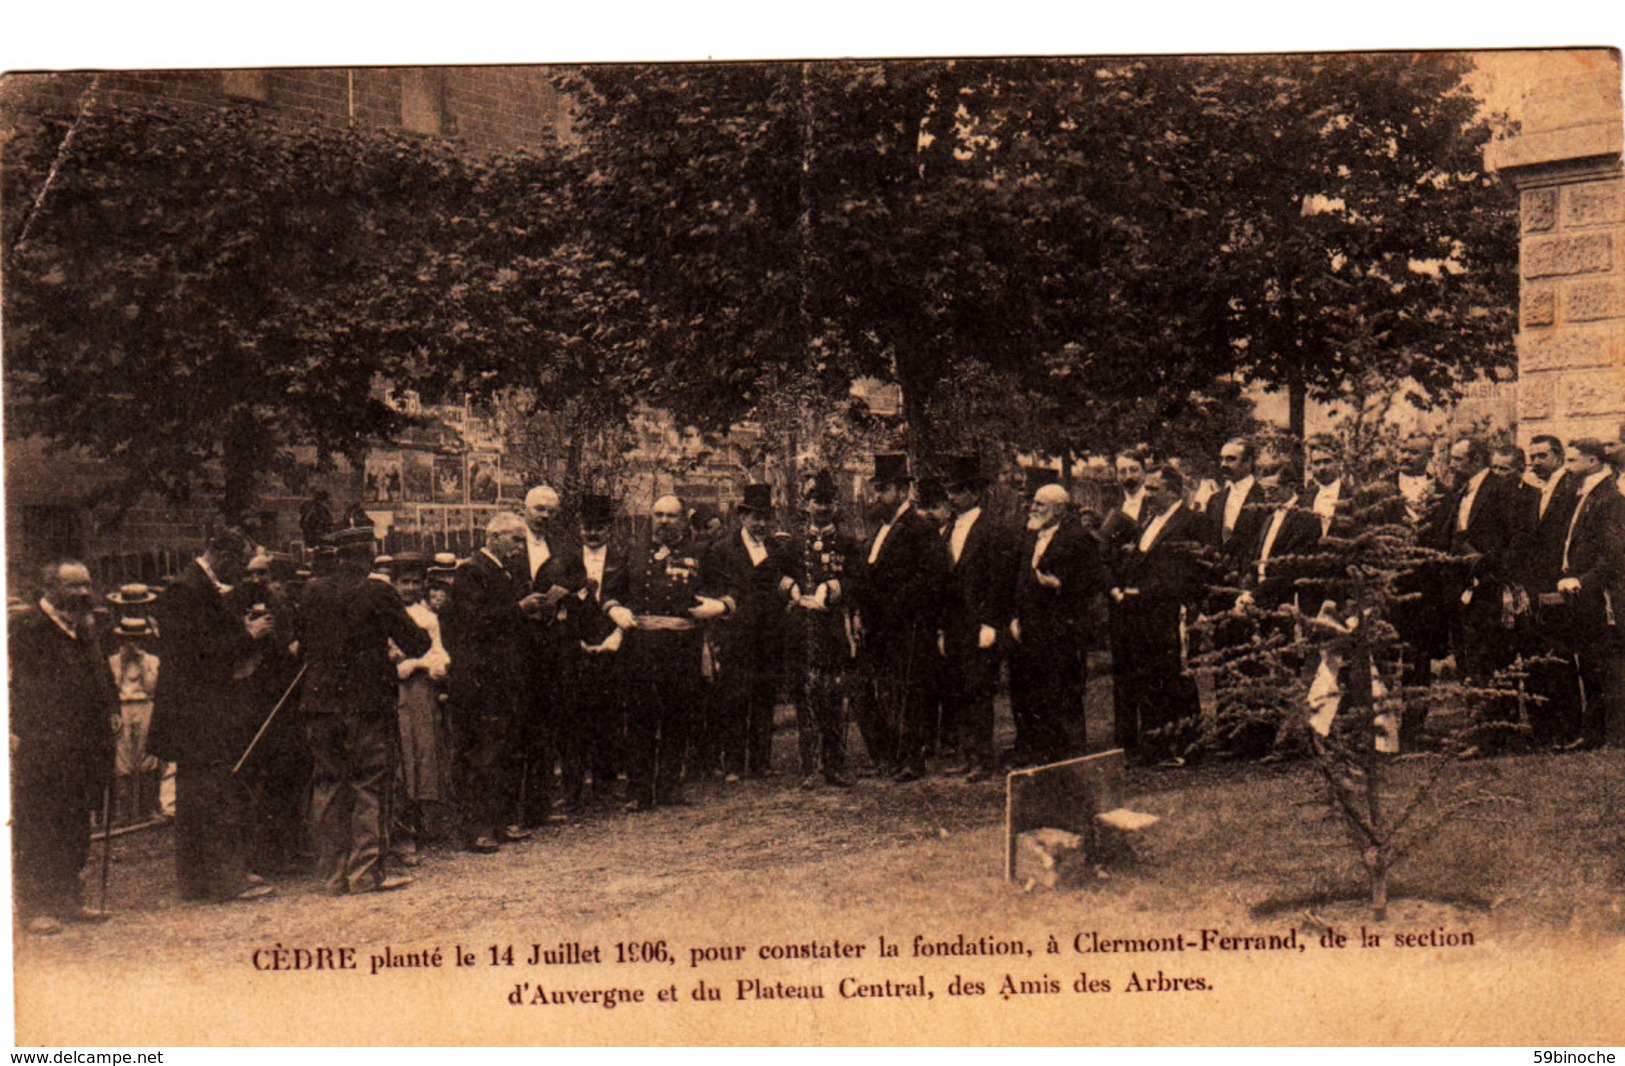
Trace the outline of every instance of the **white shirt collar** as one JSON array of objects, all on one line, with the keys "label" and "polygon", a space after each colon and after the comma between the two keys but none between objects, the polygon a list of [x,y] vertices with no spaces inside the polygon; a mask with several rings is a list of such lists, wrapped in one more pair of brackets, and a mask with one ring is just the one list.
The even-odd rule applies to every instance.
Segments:
[{"label": "white shirt collar", "polygon": [[78,628],[68,617],[63,614],[47,599],[42,597],[39,602],[42,612],[48,617],[71,639],[77,639],[78,633]]},{"label": "white shirt collar", "polygon": [[219,593],[224,594],[231,592],[231,587],[222,583],[204,558],[200,556],[195,560],[198,566],[205,574]]}]

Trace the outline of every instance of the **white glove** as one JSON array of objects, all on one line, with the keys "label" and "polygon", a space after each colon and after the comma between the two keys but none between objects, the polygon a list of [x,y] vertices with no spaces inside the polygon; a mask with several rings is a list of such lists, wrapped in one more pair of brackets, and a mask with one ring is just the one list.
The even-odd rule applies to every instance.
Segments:
[{"label": "white glove", "polygon": [[403,681],[408,679],[421,665],[421,661],[416,659],[402,659],[396,665],[398,678]]},{"label": "white glove", "polygon": [[609,608],[606,613],[619,629],[631,629],[637,627],[636,617],[628,608],[618,604]]},{"label": "white glove", "polygon": [[981,650],[987,650],[994,646],[996,639],[996,630],[991,626],[985,624],[980,626],[978,637],[978,648]]},{"label": "white glove", "polygon": [[1009,631],[1013,640],[1019,643],[1021,638],[1020,633],[1019,619],[1012,619],[1009,625]]},{"label": "white glove", "polygon": [[727,610],[727,605],[721,600],[697,595],[698,604],[688,610],[689,615],[697,621],[706,621],[722,616]]},{"label": "white glove", "polygon": [[1570,577],[1564,577],[1559,580],[1556,587],[1558,592],[1567,595],[1574,595],[1581,591],[1581,583],[1578,578]]},{"label": "white glove", "polygon": [[1035,569],[1034,574],[1040,586],[1050,589],[1059,589],[1062,583],[1060,579],[1041,570]]},{"label": "white glove", "polygon": [[829,594],[826,602],[833,603],[839,600],[842,591],[839,579],[832,579],[824,584]]}]

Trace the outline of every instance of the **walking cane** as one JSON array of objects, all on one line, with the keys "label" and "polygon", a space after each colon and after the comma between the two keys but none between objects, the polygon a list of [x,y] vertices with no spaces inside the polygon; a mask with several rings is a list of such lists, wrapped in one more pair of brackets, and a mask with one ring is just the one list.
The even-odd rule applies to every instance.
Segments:
[{"label": "walking cane", "polygon": [[302,664],[298,672],[282,696],[261,725],[245,750],[231,770],[234,775],[240,771],[275,718],[300,684],[306,671],[308,664]]},{"label": "walking cane", "polygon": [[103,838],[103,850],[100,874],[100,895],[98,913],[104,917],[107,913],[107,894],[109,877],[112,831],[111,819],[112,795],[111,781],[104,782],[102,810]]}]

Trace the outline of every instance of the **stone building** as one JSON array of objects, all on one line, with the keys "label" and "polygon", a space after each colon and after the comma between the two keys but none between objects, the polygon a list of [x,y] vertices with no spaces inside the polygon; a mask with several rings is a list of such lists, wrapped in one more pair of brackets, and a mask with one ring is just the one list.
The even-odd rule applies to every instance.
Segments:
[{"label": "stone building", "polygon": [[1520,135],[1491,146],[1487,162],[1519,191],[1521,205],[1518,438],[1523,445],[1536,433],[1550,433],[1566,441],[1589,435],[1607,441],[1625,439],[1625,172],[1622,168],[1621,73],[1619,52],[1598,51],[1593,70],[1537,84],[1525,97],[1525,116]]}]

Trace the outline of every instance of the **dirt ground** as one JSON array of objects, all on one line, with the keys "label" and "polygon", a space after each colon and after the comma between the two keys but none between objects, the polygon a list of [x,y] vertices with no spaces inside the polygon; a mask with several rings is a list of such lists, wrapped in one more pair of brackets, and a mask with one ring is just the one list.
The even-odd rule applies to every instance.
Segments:
[{"label": "dirt ground", "polygon": [[[836,991],[836,963],[764,964],[760,946],[844,939],[865,945],[871,974],[927,972],[939,996],[955,976],[975,977],[996,990],[1003,981],[1102,974],[1122,985],[1136,969],[1190,968],[1191,957],[1079,954],[1073,938],[1087,931],[1123,937],[1297,932],[1305,941],[1374,924],[1361,904],[1337,899],[1358,882],[1356,864],[1324,817],[1310,766],[1213,763],[1182,771],[1130,771],[1131,807],[1161,816],[1133,861],[1076,890],[1056,891],[1003,882],[1003,781],[970,784],[938,775],[905,786],[863,777],[852,790],[800,791],[794,773],[756,782],[692,784],[693,806],[626,816],[609,804],[490,856],[431,849],[409,889],[385,895],[331,898],[311,879],[277,878],[275,897],[250,904],[184,904],[175,897],[169,828],[115,838],[107,924],[15,943],[19,1042],[65,1043],[634,1042],[768,1042],[1010,1039],[992,1008],[955,1012],[953,1025],[908,1003],[895,1028],[876,1029],[865,1004],[837,1013],[778,1003],[728,1015],[732,1029],[697,1023],[692,1009],[657,1024],[643,1006],[570,1014],[568,1025],[528,1036],[501,1004],[518,982],[566,973],[523,965],[530,945],[597,944],[606,965],[569,971],[571,980],[666,982],[682,995],[707,977],[733,1000],[740,976],[821,982]],[[1463,764],[1463,781],[1513,798],[1502,822],[1453,822],[1401,869],[1387,931],[1472,933],[1470,948],[1420,953],[1369,953],[1342,978],[1366,995],[1398,979],[1464,980],[1503,1024],[1472,1031],[1526,1037],[1538,1019],[1573,1016],[1570,1025],[1621,1038],[1616,966],[1625,960],[1625,752],[1524,756]],[[1135,1010],[1109,1032],[1090,1027],[1113,1015],[1067,1013],[1065,1026],[1042,1031],[1064,1041],[1121,1043],[1138,1032],[1224,1043],[1258,1038],[1254,1014]],[[1240,997],[1322,980],[1321,948],[1299,961],[1245,952],[1201,953],[1207,980]],[[264,974],[268,949],[352,945],[361,977]],[[110,981],[150,988],[164,1009],[88,1019],[63,1004]],[[450,974],[368,974],[373,954],[423,952],[474,953],[469,979],[450,985]],[[918,957],[912,942],[954,941],[1019,940],[1037,952],[1017,958]],[[616,944],[666,941],[671,963],[609,966]],[[1097,684],[1090,701],[1091,736],[1104,742],[1110,701]],[[443,1008],[475,1001],[478,1026],[446,1032]],[[1417,1038],[1410,1020],[1353,1036],[1357,1043]],[[328,1017],[335,1004],[366,1003],[378,1028]],[[695,949],[746,947],[744,962],[695,962]],[[794,725],[781,721],[777,764],[794,766]],[[1290,1016],[1290,1043],[1314,1036],[1314,1017]],[[903,945],[903,955],[880,966],[878,937]],[[519,965],[492,964],[488,949],[513,945]],[[286,998],[287,1010],[263,1011],[266,992]],[[391,989],[440,989],[372,998],[387,980]],[[763,1020],[795,1008],[777,1028]]]}]

